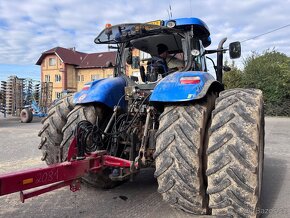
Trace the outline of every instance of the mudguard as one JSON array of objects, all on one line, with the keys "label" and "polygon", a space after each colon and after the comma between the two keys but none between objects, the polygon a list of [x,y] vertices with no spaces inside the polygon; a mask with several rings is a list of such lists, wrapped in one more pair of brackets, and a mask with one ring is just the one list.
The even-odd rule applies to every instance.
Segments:
[{"label": "mudguard", "polygon": [[82,90],[74,95],[74,103],[77,104],[93,103],[94,102],[102,103],[106,105],[111,108],[112,108],[119,103],[119,105],[123,110],[126,107],[124,97],[124,88],[126,85],[126,81],[124,78],[120,77],[116,77],[114,78],[109,78],[97,80],[89,83],[86,83]]},{"label": "mudguard", "polygon": [[[150,98],[150,102],[185,102],[201,98],[205,96],[208,90],[211,85],[215,85],[219,90],[223,89],[221,84],[217,81],[215,79],[212,75],[206,72],[191,71],[187,72],[176,72],[167,76],[160,81],[156,86]],[[190,85],[190,81],[185,79],[191,79],[192,77],[195,81],[194,80]]]}]

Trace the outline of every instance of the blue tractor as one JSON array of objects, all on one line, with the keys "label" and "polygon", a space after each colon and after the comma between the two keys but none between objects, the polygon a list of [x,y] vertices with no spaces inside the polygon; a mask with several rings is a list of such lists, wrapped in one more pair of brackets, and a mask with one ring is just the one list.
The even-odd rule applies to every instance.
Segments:
[{"label": "blue tractor", "polygon": [[[227,69],[223,64],[223,55],[227,50],[232,58],[239,58],[241,51],[240,42],[235,42],[230,44],[228,49],[222,48],[226,39],[221,40],[217,49],[206,49],[211,43],[210,32],[207,26],[202,20],[195,18],[183,18],[172,20],[125,24],[107,26],[95,40],[95,44],[107,44],[117,49],[117,57],[114,77],[90,82],[79,92],[61,99],[51,108],[43,122],[43,127],[39,133],[41,140],[39,147],[47,164],[52,164],[66,161],[70,144],[74,136],[78,136],[78,144],[85,154],[94,151],[105,150],[110,155],[138,163],[138,170],[125,171],[121,168],[106,168],[102,174],[89,173],[82,179],[93,185],[105,188],[113,187],[119,182],[134,178],[141,168],[150,167],[155,168],[155,176],[158,182],[158,191],[169,204],[188,213],[199,214],[210,214],[219,216],[256,217],[260,206],[264,145],[264,120],[262,91],[254,89],[237,89],[225,90],[222,79],[223,71]],[[132,63],[132,52],[135,48],[145,57],[139,71],[141,79],[136,82],[136,77],[127,77],[125,67]],[[217,54],[217,63],[214,67],[216,78],[208,72],[206,61],[207,55],[213,53]],[[161,44],[165,45],[168,55],[163,64],[155,60],[160,55],[157,47]]]}]

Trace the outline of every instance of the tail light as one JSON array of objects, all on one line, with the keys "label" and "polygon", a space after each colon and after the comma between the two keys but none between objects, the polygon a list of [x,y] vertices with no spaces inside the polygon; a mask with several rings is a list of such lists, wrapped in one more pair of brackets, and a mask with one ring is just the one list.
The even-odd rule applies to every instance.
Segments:
[{"label": "tail light", "polygon": [[181,77],[180,79],[180,83],[183,84],[196,84],[200,83],[200,77],[196,76],[192,77]]},{"label": "tail light", "polygon": [[90,88],[90,84],[86,85],[84,85],[84,88],[83,86],[82,90],[88,90]]}]

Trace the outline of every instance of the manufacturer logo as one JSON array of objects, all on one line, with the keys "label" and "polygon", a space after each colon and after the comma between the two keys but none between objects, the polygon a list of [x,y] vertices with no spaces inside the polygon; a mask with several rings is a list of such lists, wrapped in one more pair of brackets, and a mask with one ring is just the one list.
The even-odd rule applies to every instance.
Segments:
[{"label": "manufacturer logo", "polygon": [[87,94],[85,94],[81,95],[78,99],[79,104],[81,101],[82,101],[86,98]]}]

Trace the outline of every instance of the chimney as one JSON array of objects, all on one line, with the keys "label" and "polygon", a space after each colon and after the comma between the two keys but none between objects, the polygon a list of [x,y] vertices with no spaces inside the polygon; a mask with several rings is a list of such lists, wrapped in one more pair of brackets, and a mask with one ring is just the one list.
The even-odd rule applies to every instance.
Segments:
[{"label": "chimney", "polygon": [[74,53],[75,51],[75,47],[71,47],[73,48],[68,48],[68,49],[73,51]]}]

